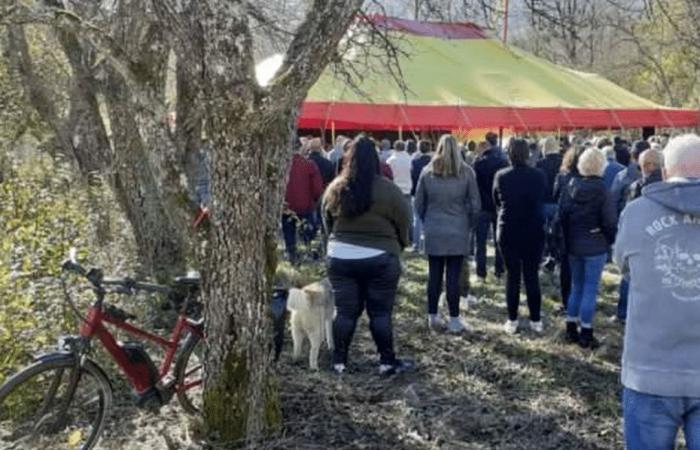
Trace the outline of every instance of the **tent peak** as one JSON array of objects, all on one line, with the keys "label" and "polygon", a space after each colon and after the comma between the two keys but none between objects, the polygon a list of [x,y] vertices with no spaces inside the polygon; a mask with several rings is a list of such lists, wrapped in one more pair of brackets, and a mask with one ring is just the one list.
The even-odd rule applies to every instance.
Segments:
[{"label": "tent peak", "polygon": [[419,36],[433,37],[445,39],[487,39],[488,37],[484,29],[477,25],[471,22],[434,22],[410,20],[387,16],[380,14],[371,14],[366,16],[371,23],[378,27],[392,31],[396,31]]}]

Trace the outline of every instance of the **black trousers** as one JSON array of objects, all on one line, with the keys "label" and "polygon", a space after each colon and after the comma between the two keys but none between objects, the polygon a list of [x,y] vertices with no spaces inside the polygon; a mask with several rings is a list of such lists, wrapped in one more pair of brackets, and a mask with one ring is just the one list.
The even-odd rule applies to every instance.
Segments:
[{"label": "black trousers", "polygon": [[539,267],[542,259],[544,240],[536,237],[530,237],[530,242],[517,242],[511,243],[507,240],[501,240],[499,244],[506,268],[506,296],[509,320],[517,320],[520,300],[520,293],[521,279],[524,280],[531,321],[539,321],[541,309],[542,298],[539,280]]},{"label": "black trousers", "polygon": [[380,364],[394,364],[396,360],[394,350],[393,339],[392,318],[398,282],[401,274],[401,266],[397,256],[386,253],[376,257],[357,260],[348,260],[333,258],[328,258],[328,275],[334,292],[336,308],[336,315],[333,325],[333,333],[335,348],[333,356],[333,364],[347,364],[349,348],[356,328],[357,321],[366,307],[369,318],[370,331],[380,356]]},{"label": "black trousers", "polygon": [[446,294],[450,317],[459,317],[459,307],[462,270],[464,259],[464,255],[452,256],[434,256],[428,255],[429,266],[428,297],[428,314],[437,314],[439,298],[442,291],[443,274],[445,276]]}]

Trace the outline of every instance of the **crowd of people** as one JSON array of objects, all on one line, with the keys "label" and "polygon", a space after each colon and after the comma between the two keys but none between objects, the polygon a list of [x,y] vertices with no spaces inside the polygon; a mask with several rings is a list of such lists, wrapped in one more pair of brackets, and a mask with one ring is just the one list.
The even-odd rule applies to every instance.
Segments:
[{"label": "crowd of people", "polygon": [[[320,227],[324,230],[324,251],[336,303],[333,368],[339,374],[346,370],[350,345],[359,315],[366,309],[370,319],[370,330],[380,354],[380,374],[391,374],[411,368],[413,363],[394,354],[392,313],[401,272],[400,254],[405,248],[427,255],[429,276],[426,288],[427,327],[460,334],[470,327],[460,317],[460,302],[469,296],[469,264],[474,255],[477,277],[487,283],[487,242],[494,238],[494,282],[505,275],[507,316],[502,329],[508,334],[518,333],[520,289],[523,281],[529,314],[528,328],[542,334],[540,271],[552,271],[558,265],[566,341],[590,350],[600,345],[593,332],[599,287],[605,265],[614,258],[622,272],[617,314],[608,320],[626,324],[622,374],[626,439],[630,449],[671,449],[679,427],[684,427],[689,448],[700,448],[700,264],[700,137],[691,134],[676,138],[657,136],[629,144],[621,138],[566,139],[549,137],[537,141],[512,137],[505,151],[494,133],[488,133],[484,142],[459,144],[452,135],[443,135],[435,148],[430,140],[378,142],[362,134],[353,140],[339,136],[333,149],[325,155],[318,137],[305,140],[294,157],[290,172],[283,226],[289,259],[298,262],[294,236],[300,233],[307,243]],[[438,303],[445,297],[450,320],[441,319]]]}]

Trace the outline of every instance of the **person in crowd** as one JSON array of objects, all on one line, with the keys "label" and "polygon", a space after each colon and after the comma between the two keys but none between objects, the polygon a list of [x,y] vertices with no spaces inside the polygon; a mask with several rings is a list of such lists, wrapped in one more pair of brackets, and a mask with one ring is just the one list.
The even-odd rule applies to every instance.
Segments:
[{"label": "person in crowd", "polygon": [[323,155],[323,150],[322,143],[320,138],[313,138],[308,143],[308,159],[316,165],[321,175],[324,187],[328,185],[335,177],[335,168],[332,162]]},{"label": "person in crowd", "polygon": [[614,196],[617,208],[619,214],[625,206],[629,195],[629,189],[632,183],[636,181],[642,177],[641,170],[639,163],[639,158],[643,152],[651,147],[646,141],[640,140],[634,142],[629,163],[626,168],[617,174],[613,183],[611,190]]},{"label": "person in crowd", "polygon": [[417,145],[414,139],[408,139],[406,140],[405,141],[405,145],[407,154],[413,159],[413,157],[417,155]]},{"label": "person in crowd", "polygon": [[[393,176],[393,182],[397,185],[404,195],[412,215],[412,199],[411,192],[412,188],[411,163],[411,158],[405,150],[405,142],[398,140],[394,144],[394,150],[392,156],[387,160],[387,164],[391,169]],[[411,232],[408,236],[412,236]]]},{"label": "person in crowd", "polygon": [[556,138],[550,136],[543,139],[540,143],[541,148],[544,158],[539,161],[536,166],[545,176],[546,188],[545,192],[544,207],[545,218],[548,222],[552,220],[556,212],[557,206],[557,202],[554,196],[554,187],[556,179],[562,165],[563,158],[560,152],[559,144]]},{"label": "person in crowd", "polygon": [[679,428],[683,429],[688,450],[697,450],[700,446],[700,329],[700,309],[697,304],[700,299],[700,136],[686,135],[671,139],[664,152],[665,181],[648,186],[640,198],[626,207],[620,219],[620,230],[614,250],[614,258],[622,271],[631,275],[629,313],[625,331],[622,364],[624,435],[627,449],[639,450],[676,449],[676,438]]},{"label": "person in crowd", "polygon": [[[493,232],[494,244],[496,236],[496,211],[493,199],[493,182],[496,172],[508,166],[508,161],[504,159],[495,134],[490,132],[486,137],[489,148],[484,151],[475,162],[474,166],[481,197],[482,210],[478,220],[476,231],[476,271],[479,278],[485,280],[487,273],[487,259],[486,254],[489,232]],[[496,245],[495,254],[495,274],[497,278],[501,277],[504,271],[500,250]]]},{"label": "person in crowd", "polygon": [[499,144],[499,135],[494,132],[487,132],[485,136],[485,140],[487,144],[489,149],[494,149],[502,158],[507,160],[507,158]]},{"label": "person in crowd", "polygon": [[474,140],[469,140],[466,144],[464,155],[464,159],[466,163],[472,167],[474,164],[478,156],[477,151],[477,144]]},{"label": "person in crowd", "polygon": [[[545,230],[549,231],[552,225],[557,209],[557,201],[554,196],[554,186],[561,167],[563,158],[560,147],[560,142],[555,138],[550,136],[540,140],[540,145],[544,158],[539,161],[536,166],[545,176],[546,186],[544,204]],[[551,248],[554,244],[551,239],[545,239],[545,252],[546,260],[544,266],[546,270],[553,271],[556,266],[557,255],[556,248]]]},{"label": "person in crowd", "polygon": [[413,238],[412,236],[413,249],[416,253],[422,250],[422,242],[423,230],[421,218],[417,213],[415,205],[415,195],[420,175],[425,167],[429,164],[432,158],[432,146],[429,140],[421,140],[418,145],[418,157],[414,157],[411,168],[412,184],[411,194],[414,198],[414,206],[413,211],[414,215],[413,220]]},{"label": "person in crowd", "polygon": [[[611,191],[616,207],[619,216],[629,200],[631,187],[634,183],[642,178],[641,168],[639,164],[639,159],[642,153],[648,150],[651,146],[645,141],[640,140],[634,142],[629,163],[625,169],[619,172],[615,178]],[[617,313],[609,320],[624,323],[626,316],[629,288],[629,277],[623,276],[619,287],[618,296]]]},{"label": "person in crowd", "polygon": [[498,210],[497,242],[505,263],[506,273],[506,294],[508,318],[504,325],[504,330],[511,335],[518,331],[518,312],[520,300],[520,283],[524,280],[530,317],[530,329],[538,333],[544,331],[540,315],[542,298],[539,280],[539,267],[542,257],[545,239],[544,224],[544,205],[547,188],[547,181],[543,172],[528,165],[531,154],[527,141],[521,139],[512,139],[507,152],[512,166],[500,171],[495,175],[493,193],[494,203]]},{"label": "person in crowd", "polygon": [[392,149],[391,142],[390,140],[385,138],[381,140],[380,145],[380,160],[382,163],[386,163],[388,159],[392,154]]},{"label": "person in crowd", "polygon": [[428,295],[428,324],[431,329],[441,329],[445,323],[438,317],[438,305],[443,283],[443,276],[446,277],[446,294],[450,318],[446,328],[451,332],[459,333],[465,330],[466,326],[459,316],[460,290],[460,281],[464,260],[470,249],[470,231],[480,208],[480,196],[474,172],[462,159],[456,140],[450,135],[442,135],[435,155],[420,175],[415,195],[415,210],[423,223],[425,236],[425,251],[428,256],[429,268]]},{"label": "person in crowd", "polygon": [[334,166],[337,170],[339,164],[339,160],[343,158],[344,152],[344,147],[346,143],[349,139],[343,135],[338,135],[336,138],[334,147],[327,155],[328,159]]},{"label": "person in crowd", "polygon": [[[631,202],[642,196],[642,191],[645,187],[655,183],[663,181],[662,169],[663,163],[663,153],[650,149],[643,152],[639,158],[639,164],[641,169],[642,177],[634,182],[630,185],[627,203]],[[610,317],[609,321],[612,323],[619,323],[624,325],[626,323],[627,315],[630,279],[628,274],[623,274],[619,290],[619,296],[616,314]]]},{"label": "person in crowd", "polygon": [[304,243],[308,246],[316,234],[314,215],[317,203],[323,192],[323,183],[321,175],[315,164],[301,155],[301,147],[294,154],[292,158],[285,197],[285,211],[282,217],[282,227],[287,255],[290,262],[297,264],[297,237],[300,230]]},{"label": "person in crowd", "polygon": [[551,252],[555,253],[560,265],[560,292],[562,303],[562,311],[566,313],[569,298],[571,291],[571,272],[565,238],[562,227],[561,220],[559,216],[559,206],[562,196],[563,190],[566,189],[573,179],[580,177],[577,166],[579,159],[585,148],[581,147],[571,147],[564,155],[560,171],[555,180],[553,196],[557,203],[557,213],[550,229],[548,239],[549,241],[548,246]]},{"label": "person in crowd", "polygon": [[329,186],[324,196],[322,204],[324,223],[330,235],[327,253],[328,257],[328,274],[334,294],[336,313],[333,325],[333,334],[335,346],[332,359],[332,367],[335,372],[342,373],[346,370],[349,350],[359,316],[365,308],[369,316],[371,334],[379,352],[379,371],[381,375],[393,374],[411,368],[412,362],[396,358],[394,347],[392,319],[398,283],[401,274],[400,253],[408,244],[410,213],[403,194],[399,188],[380,174],[378,153],[371,139],[361,136],[354,140],[346,159],[342,173]]},{"label": "person in crowd", "polygon": [[580,177],[573,179],[563,191],[559,207],[559,214],[562,222],[570,264],[572,284],[567,308],[566,333],[568,342],[577,342],[582,348],[595,348],[598,344],[593,334],[593,323],[599,286],[603,269],[608,258],[609,249],[615,239],[618,217],[612,195],[607,191],[602,177],[606,161],[602,152],[596,148],[589,148],[582,153],[577,164]]},{"label": "person in crowd", "polygon": [[611,190],[615,179],[618,174],[626,168],[616,160],[616,154],[613,146],[607,146],[602,149],[606,157],[607,163],[604,172],[603,177],[606,187],[609,191]]},{"label": "person in crowd", "polygon": [[528,164],[531,167],[536,167],[538,163],[542,158],[542,153],[541,149],[535,141],[534,141],[529,143],[529,151]]},{"label": "person in crowd", "polygon": [[620,164],[626,167],[629,165],[631,157],[630,151],[628,146],[628,142],[618,136],[616,136],[613,141],[613,148],[615,152],[616,156],[616,161]]},{"label": "person in crowd", "polygon": [[647,186],[651,184],[663,181],[662,169],[663,167],[663,154],[659,151],[652,149],[650,149],[643,152],[639,158],[639,164],[641,169],[642,177],[631,184],[629,190],[628,203],[642,196],[642,190]]}]

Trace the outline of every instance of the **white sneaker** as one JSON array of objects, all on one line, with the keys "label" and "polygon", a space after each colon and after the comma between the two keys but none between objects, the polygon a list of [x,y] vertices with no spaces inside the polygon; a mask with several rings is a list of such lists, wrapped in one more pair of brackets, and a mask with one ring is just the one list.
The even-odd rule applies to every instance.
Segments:
[{"label": "white sneaker", "polygon": [[540,334],[543,333],[543,323],[540,319],[540,321],[530,321],[530,329],[536,333]]},{"label": "white sneaker", "polygon": [[346,370],[346,365],[341,363],[337,364],[334,364],[333,367],[333,371],[337,374],[343,374]]},{"label": "white sneaker", "polygon": [[461,297],[461,302],[467,305],[468,306],[473,306],[478,303],[478,299],[474,296],[473,295],[469,295],[465,297]]},{"label": "white sneaker", "polygon": [[440,316],[431,314],[428,318],[428,325],[430,329],[436,331],[440,331],[444,329],[446,325],[444,321]]},{"label": "white sneaker", "polygon": [[447,326],[449,333],[459,334],[469,330],[469,327],[458,317],[451,317]]},{"label": "white sneaker", "polygon": [[504,323],[503,327],[504,331],[508,334],[515,334],[518,330],[519,322],[518,320],[512,321],[508,320]]}]

